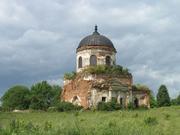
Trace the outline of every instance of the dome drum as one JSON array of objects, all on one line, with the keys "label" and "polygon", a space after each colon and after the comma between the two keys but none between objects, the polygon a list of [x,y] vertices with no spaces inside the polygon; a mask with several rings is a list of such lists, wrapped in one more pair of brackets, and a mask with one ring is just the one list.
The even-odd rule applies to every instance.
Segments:
[{"label": "dome drum", "polygon": [[116,54],[116,50],[111,40],[104,36],[99,34],[97,30],[97,26],[95,26],[95,30],[92,35],[87,36],[81,40],[78,47],[77,46],[76,55],[76,59],[77,67],[76,65],[77,72],[79,72],[85,68],[89,66],[103,65],[107,65],[109,66],[114,65],[116,64],[116,60],[115,56]]}]

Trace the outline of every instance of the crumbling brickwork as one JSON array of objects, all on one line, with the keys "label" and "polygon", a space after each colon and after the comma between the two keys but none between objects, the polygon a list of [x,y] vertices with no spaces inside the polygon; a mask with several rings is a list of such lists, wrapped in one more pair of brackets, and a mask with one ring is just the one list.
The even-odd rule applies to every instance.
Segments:
[{"label": "crumbling brickwork", "polygon": [[64,80],[64,85],[61,99],[69,102],[83,106],[85,108],[96,107],[98,103],[102,101],[104,102],[108,102],[112,100],[112,98],[122,105],[127,106],[129,102],[133,102],[137,105],[144,105],[149,107],[149,94],[145,91],[133,91],[132,87],[133,81],[132,76],[129,72],[120,74],[116,75],[112,74],[85,74],[81,71],[91,66],[105,65],[109,67],[112,67],[116,65],[116,50],[111,40],[106,37],[102,35],[98,32],[97,26],[95,26],[95,30],[92,34],[87,36],[81,40],[76,50],[76,69],[77,75],[75,79],[71,80]]},{"label": "crumbling brickwork", "polygon": [[88,108],[89,105],[88,101],[88,97],[90,90],[90,85],[91,87],[90,81],[80,79],[76,80],[76,79],[71,81],[66,85],[64,85],[63,93],[62,94],[62,98],[64,101],[73,102],[73,98],[77,96],[78,100],[79,100],[78,105],[80,105],[86,108]]},{"label": "crumbling brickwork", "polygon": [[65,80],[62,95],[62,100],[70,102],[75,103],[84,107],[84,108],[88,108],[94,106],[96,106],[98,102],[102,101],[102,97],[105,97],[107,102],[112,100],[110,99],[114,97],[117,98],[117,102],[120,102],[120,98],[124,98],[124,102],[129,102],[125,100],[129,100],[127,98],[130,94],[130,92],[132,88],[132,76],[130,75],[120,75],[120,76],[101,74],[101,75],[81,74],[80,72],[74,80]]}]

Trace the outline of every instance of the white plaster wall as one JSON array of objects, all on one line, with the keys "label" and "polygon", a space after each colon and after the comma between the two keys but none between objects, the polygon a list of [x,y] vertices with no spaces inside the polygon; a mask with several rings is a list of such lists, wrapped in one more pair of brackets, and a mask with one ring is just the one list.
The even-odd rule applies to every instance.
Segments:
[{"label": "white plaster wall", "polygon": [[[105,58],[106,60],[106,56],[110,56],[111,58],[111,65],[116,64],[116,56],[115,58],[116,53],[111,51],[104,50],[98,49],[86,49],[88,50],[84,50],[77,52],[76,57],[76,71],[78,72],[90,65],[90,56],[92,55],[96,55],[97,59],[97,65],[105,65],[106,63]],[[78,60],[81,55],[82,59],[82,68],[79,69],[78,66]]]},{"label": "white plaster wall", "polygon": [[116,97],[117,98],[117,102],[120,103],[120,98],[123,98],[123,104],[126,105],[127,105],[127,104],[129,100],[129,94],[128,92],[114,91],[108,90],[104,90],[92,89],[91,92],[91,105],[95,107],[96,107],[98,103],[102,101],[102,97],[106,97],[106,102],[107,102],[111,101],[112,97]]},{"label": "white plaster wall", "polygon": [[[148,101],[146,95],[147,94],[142,94],[144,93],[140,94],[134,94],[134,97],[138,98],[139,102],[139,106],[146,105],[148,105]],[[141,98],[144,97],[146,98]]]}]

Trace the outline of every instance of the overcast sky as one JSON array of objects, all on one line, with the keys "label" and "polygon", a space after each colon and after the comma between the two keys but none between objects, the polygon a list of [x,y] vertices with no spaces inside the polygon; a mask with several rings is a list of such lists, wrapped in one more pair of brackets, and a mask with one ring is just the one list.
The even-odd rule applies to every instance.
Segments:
[{"label": "overcast sky", "polygon": [[23,84],[29,86],[36,82],[43,80],[47,80],[52,84],[57,84],[62,85],[63,73],[75,70],[75,66],[76,48],[82,38],[92,33],[94,29],[94,25],[97,24],[100,33],[110,38],[117,50],[117,63],[126,67],[132,72],[134,83],[142,83],[147,85],[156,93],[161,84],[165,84],[169,91],[171,97],[176,97],[180,92],[180,7],[180,0],[95,0],[0,0],[0,96],[10,87],[17,84]]}]

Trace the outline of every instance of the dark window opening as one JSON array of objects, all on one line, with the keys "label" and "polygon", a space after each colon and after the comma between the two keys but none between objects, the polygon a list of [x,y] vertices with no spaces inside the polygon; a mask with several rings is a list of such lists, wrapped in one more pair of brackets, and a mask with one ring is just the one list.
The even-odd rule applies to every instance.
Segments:
[{"label": "dark window opening", "polygon": [[106,97],[102,97],[102,102],[105,102],[106,101]]},{"label": "dark window opening", "polygon": [[123,105],[123,98],[120,98],[120,105]]},{"label": "dark window opening", "polygon": [[78,68],[82,68],[82,57],[79,57],[78,62]]},{"label": "dark window opening", "polygon": [[111,60],[110,56],[106,56],[106,65],[110,66],[111,64]]},{"label": "dark window opening", "polygon": [[134,105],[137,109],[139,106],[139,102],[137,98],[136,97],[134,101]]},{"label": "dark window opening", "polygon": [[96,66],[97,64],[97,57],[95,55],[91,55],[90,58],[90,65],[92,66]]}]

